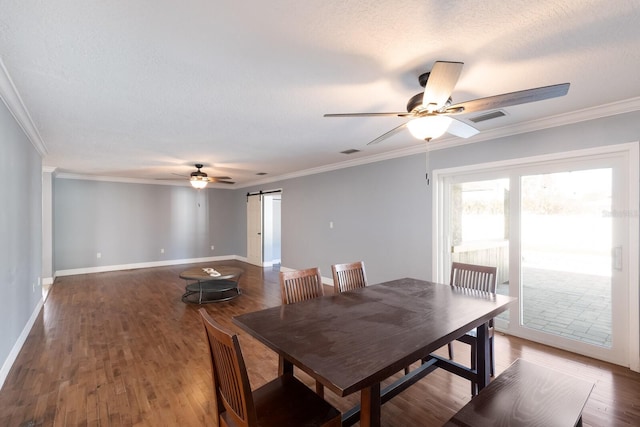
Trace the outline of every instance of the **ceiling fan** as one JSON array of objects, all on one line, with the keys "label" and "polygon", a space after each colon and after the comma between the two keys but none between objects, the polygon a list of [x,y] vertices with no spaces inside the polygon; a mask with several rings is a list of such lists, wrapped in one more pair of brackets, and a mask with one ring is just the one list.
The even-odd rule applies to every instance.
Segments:
[{"label": "ceiling fan", "polygon": [[437,61],[430,72],[425,73],[419,76],[419,82],[425,91],[414,95],[407,103],[407,112],[325,114],[324,117],[350,117],[389,116],[406,117],[411,119],[371,141],[367,145],[376,144],[408,127],[414,137],[428,141],[438,137],[446,132],[455,136],[467,138],[477,134],[480,130],[452,116],[459,114],[495,109],[567,95],[570,83],[566,83],[524,90],[472,100],[454,104],[450,96],[459,78],[464,64],[460,62]]},{"label": "ceiling fan", "polygon": [[[193,187],[199,189],[205,188],[208,183],[211,182],[229,184],[233,184],[236,182],[229,181],[231,178],[227,176],[223,176],[209,177],[206,173],[201,171],[201,168],[203,168],[203,164],[194,164],[197,170],[191,173],[189,177],[190,182]],[[185,177],[185,175],[173,174]]]}]

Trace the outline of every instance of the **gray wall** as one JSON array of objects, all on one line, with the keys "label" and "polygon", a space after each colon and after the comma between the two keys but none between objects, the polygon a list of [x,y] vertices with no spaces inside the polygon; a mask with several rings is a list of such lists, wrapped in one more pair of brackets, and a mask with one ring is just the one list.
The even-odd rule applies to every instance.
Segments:
[{"label": "gray wall", "polygon": [[[123,183],[56,178],[54,185],[54,250],[56,271],[72,269],[218,256],[238,254],[239,250],[236,237],[238,224],[236,218],[233,194],[230,190],[210,189],[197,191],[189,187]],[[210,248],[211,244],[215,246],[214,252]],[[101,258],[96,258],[99,251]]]},{"label": "gray wall", "polygon": [[3,205],[0,209],[0,364],[5,362],[42,297],[41,289],[38,285],[41,274],[42,256],[42,245],[41,158],[4,104],[0,101],[0,183],[0,199]]},{"label": "gray wall", "polygon": [[[230,255],[246,256],[246,192],[282,188],[282,265],[289,268],[320,267],[324,277],[330,277],[331,263],[365,260],[370,281],[375,282],[401,276],[431,278],[431,187],[425,184],[425,154],[420,154],[391,160],[235,190],[210,189],[198,192],[186,187],[100,182],[56,178],[54,186],[54,251],[56,270],[177,259]],[[430,152],[430,168],[439,169],[640,140],[640,111],[555,128]],[[102,252],[102,259],[96,259],[96,252]],[[209,247],[213,243],[217,249],[212,253]],[[165,255],[159,253],[159,248],[165,248]]]},{"label": "gray wall", "polygon": [[471,144],[433,152],[429,162],[433,169],[445,168],[541,155],[631,142],[636,142],[640,140],[640,112],[632,112],[601,119],[586,121],[564,126]]},{"label": "gray wall", "polygon": [[[282,266],[289,268],[303,268],[319,266],[324,277],[331,277],[330,265],[337,262],[365,261],[369,281],[379,281],[406,276],[426,278],[429,271],[428,261],[430,245],[427,232],[430,225],[424,218],[428,207],[428,192],[425,177],[425,158],[421,155],[396,159],[287,180],[249,189],[251,192],[273,188],[282,188],[281,220],[282,228]],[[328,227],[333,221],[333,228]]]},{"label": "gray wall", "polygon": [[53,173],[50,171],[42,171],[42,234],[43,238],[42,245],[42,270],[43,280],[47,280],[51,285],[54,275],[54,264],[53,243],[54,239],[53,232]]},{"label": "gray wall", "polygon": [[[256,191],[282,187],[282,266],[290,268],[320,267],[323,276],[330,277],[330,265],[336,262],[365,261],[368,278],[372,282],[407,276],[431,278],[431,220],[431,187],[425,184],[425,154],[420,154],[387,161],[251,187],[243,191]],[[430,152],[430,169],[438,169],[476,164],[636,141],[640,140],[640,111],[596,120]],[[329,229],[329,221],[334,221],[334,229]]]}]

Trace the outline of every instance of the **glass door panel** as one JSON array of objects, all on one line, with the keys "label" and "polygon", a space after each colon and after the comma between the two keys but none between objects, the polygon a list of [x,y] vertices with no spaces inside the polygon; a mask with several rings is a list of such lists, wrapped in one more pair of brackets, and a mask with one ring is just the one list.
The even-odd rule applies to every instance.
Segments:
[{"label": "glass door panel", "polygon": [[527,328],[592,345],[608,348],[612,347],[612,228],[611,215],[605,214],[612,211],[612,168],[595,169],[521,176],[521,278],[520,282],[521,312],[521,325]]},{"label": "glass door panel", "polygon": [[[451,205],[449,222],[450,258],[451,262],[460,262],[479,265],[497,266],[497,292],[509,296],[509,178],[503,178],[497,179],[456,183],[451,186],[449,198]],[[509,311],[500,314],[499,319],[508,320]]]}]

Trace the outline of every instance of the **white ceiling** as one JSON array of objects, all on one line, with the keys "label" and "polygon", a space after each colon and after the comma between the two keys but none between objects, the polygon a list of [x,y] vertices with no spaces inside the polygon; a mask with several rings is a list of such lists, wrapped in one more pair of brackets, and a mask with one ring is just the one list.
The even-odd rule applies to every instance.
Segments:
[{"label": "white ceiling", "polygon": [[[72,1],[2,0],[0,4],[0,57],[45,146],[44,164],[64,173],[145,179],[171,178],[173,173],[190,173],[195,162],[203,162],[209,175],[228,175],[241,186],[264,179],[254,174],[265,171],[269,179],[354,162],[426,149],[406,131],[372,147],[366,143],[403,122],[398,117],[324,118],[323,113],[403,111],[409,98],[421,90],[416,77],[438,60],[465,62],[465,67],[451,98],[456,102],[540,86],[571,82],[568,96],[504,109],[508,116],[476,125],[483,132],[463,142],[474,142],[493,134],[517,132],[534,124],[557,123],[557,116],[640,97],[640,0],[464,1],[414,0],[334,0],[312,1],[286,0],[255,1],[169,0]],[[363,151],[349,156],[338,153],[352,147]],[[431,144],[462,141],[454,137],[444,137]]]}]

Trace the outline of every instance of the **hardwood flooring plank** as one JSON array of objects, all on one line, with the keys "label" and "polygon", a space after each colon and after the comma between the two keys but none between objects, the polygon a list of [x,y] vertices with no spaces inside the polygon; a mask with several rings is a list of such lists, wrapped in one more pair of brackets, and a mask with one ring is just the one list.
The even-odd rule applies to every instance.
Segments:
[{"label": "hardwood flooring plank", "polygon": [[[183,303],[181,299],[185,284],[178,276],[181,271],[198,265],[193,264],[63,277],[57,280],[0,392],[0,427],[60,426],[178,426],[183,427],[216,426],[208,349],[197,306]],[[519,357],[593,381],[596,385],[585,408],[583,420],[585,426],[636,426],[640,417],[640,375],[624,368],[516,338],[498,334],[495,339],[497,374]],[[281,300],[277,272],[236,261],[200,264],[207,267],[224,264],[243,268],[245,272],[240,281],[241,296],[230,301],[205,305],[208,312],[223,325],[238,333],[253,389],[276,377],[278,360],[275,354],[232,323],[230,318],[240,314],[280,305]],[[437,370],[382,406],[382,425],[386,427],[425,426],[440,426],[470,400],[469,382],[441,370]],[[360,401],[358,394],[340,398],[327,390],[326,399],[344,412]],[[469,357],[469,346],[454,342],[456,361],[466,361]],[[315,382],[307,375],[296,369],[296,375],[312,389]],[[397,378],[398,374],[383,383],[382,388]],[[437,353],[446,356],[446,347]]]}]

